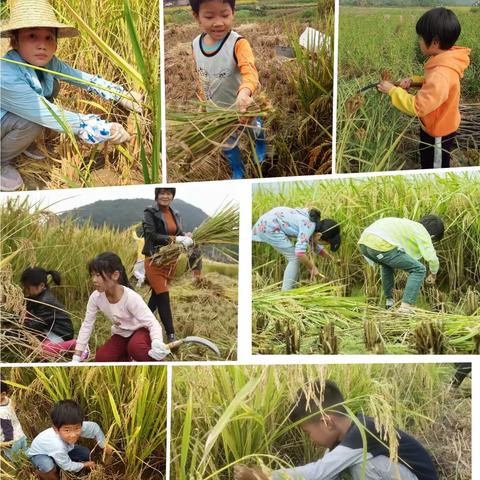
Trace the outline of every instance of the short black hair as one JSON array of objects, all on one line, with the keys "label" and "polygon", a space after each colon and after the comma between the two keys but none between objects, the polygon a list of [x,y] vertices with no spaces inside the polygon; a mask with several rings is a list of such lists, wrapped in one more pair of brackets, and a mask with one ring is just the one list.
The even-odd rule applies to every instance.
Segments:
[{"label": "short black hair", "polygon": [[443,7],[438,7],[428,11],[421,16],[416,25],[416,33],[423,38],[428,48],[434,40],[438,40],[441,50],[448,50],[454,45],[461,33],[461,26],[454,12]]},{"label": "short black hair", "polygon": [[63,400],[56,403],[52,409],[50,415],[53,425],[58,429],[65,425],[75,425],[82,424],[84,419],[84,412],[80,405],[76,401],[72,400]]},{"label": "short black hair", "polygon": [[193,12],[198,15],[200,9],[200,5],[207,2],[208,1],[220,1],[223,3],[228,3],[231,7],[233,12],[235,9],[235,0],[189,0],[189,2]]},{"label": "short black hair", "polygon": [[306,418],[306,421],[315,420],[318,418],[316,414],[320,415],[324,410],[328,410],[328,414],[336,414],[343,415],[347,413],[345,408],[342,404],[345,400],[341,391],[336,383],[330,380],[323,381],[317,380],[298,390],[297,395],[297,399],[293,407],[289,416],[290,420],[294,423]]},{"label": "short black hair", "polygon": [[176,194],[176,188],[172,187],[167,187],[169,188],[163,187],[157,187],[154,192],[155,194],[155,201],[156,201],[158,197],[163,190],[170,192],[174,198]]},{"label": "short black hair", "polygon": [[444,223],[441,218],[435,215],[429,214],[422,217],[419,221],[425,228],[431,236],[433,241],[439,241],[443,238],[445,230]]}]

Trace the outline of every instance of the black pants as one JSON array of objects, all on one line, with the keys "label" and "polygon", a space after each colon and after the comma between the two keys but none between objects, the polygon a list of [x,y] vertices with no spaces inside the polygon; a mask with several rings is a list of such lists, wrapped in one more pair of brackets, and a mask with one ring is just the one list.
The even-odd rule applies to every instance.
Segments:
[{"label": "black pants", "polygon": [[159,316],[163,324],[167,335],[172,335],[175,333],[174,330],[172,314],[170,305],[169,292],[165,292],[157,294],[152,290],[151,296],[148,303],[148,306],[153,313],[158,309]]},{"label": "black pants", "polygon": [[420,129],[420,143],[419,147],[421,167],[423,169],[442,168],[446,168],[450,167],[451,152],[453,145],[454,138],[457,133],[457,131],[443,137],[432,137],[422,129]]}]

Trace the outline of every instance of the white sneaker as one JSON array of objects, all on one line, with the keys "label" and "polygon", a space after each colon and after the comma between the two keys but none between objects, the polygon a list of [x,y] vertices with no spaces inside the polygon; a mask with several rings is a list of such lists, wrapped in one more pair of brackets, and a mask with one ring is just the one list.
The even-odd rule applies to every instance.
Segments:
[{"label": "white sneaker", "polygon": [[38,148],[35,144],[32,144],[28,149],[23,152],[24,155],[31,159],[41,161],[39,160],[44,160],[47,156],[40,150]]},{"label": "white sneaker", "polygon": [[413,306],[405,305],[401,305],[397,310],[396,312],[399,314],[407,315],[412,314],[414,313],[414,309]]},{"label": "white sneaker", "polygon": [[5,191],[13,191],[17,190],[22,187],[24,183],[17,169],[11,165],[7,164],[1,166],[0,175],[0,190]]}]

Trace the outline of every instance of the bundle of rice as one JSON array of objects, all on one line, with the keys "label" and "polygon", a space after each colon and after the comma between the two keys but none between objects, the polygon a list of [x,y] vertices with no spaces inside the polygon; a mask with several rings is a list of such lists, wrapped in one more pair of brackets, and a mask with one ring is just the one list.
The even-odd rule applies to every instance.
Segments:
[{"label": "bundle of rice", "polygon": [[175,262],[182,253],[187,253],[191,248],[209,245],[227,245],[238,244],[239,216],[238,205],[229,203],[206,220],[197,228],[192,233],[193,246],[188,249],[182,244],[173,242],[165,246],[160,248],[158,252],[154,254],[152,258],[154,263],[163,265],[167,265]]}]

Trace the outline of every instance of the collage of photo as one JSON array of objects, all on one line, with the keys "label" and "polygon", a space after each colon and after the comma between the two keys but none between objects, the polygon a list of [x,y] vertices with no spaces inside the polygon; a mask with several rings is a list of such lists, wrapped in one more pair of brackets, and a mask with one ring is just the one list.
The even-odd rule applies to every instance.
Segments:
[{"label": "collage of photo", "polygon": [[1,0],[0,15],[0,478],[9,480],[480,480],[480,427],[480,77],[480,1],[469,0],[309,0]]}]

